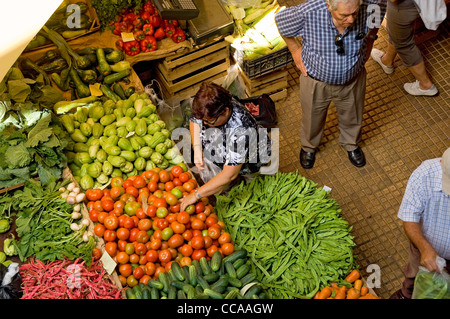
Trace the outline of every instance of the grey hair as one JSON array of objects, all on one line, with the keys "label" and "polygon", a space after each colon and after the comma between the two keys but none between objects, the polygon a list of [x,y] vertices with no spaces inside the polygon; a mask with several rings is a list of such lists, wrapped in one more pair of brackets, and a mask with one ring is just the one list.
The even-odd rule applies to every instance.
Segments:
[{"label": "grey hair", "polygon": [[[338,3],[346,3],[358,1],[358,0],[326,0],[326,2],[331,10],[337,10]],[[359,1],[361,4],[362,0],[359,0]]]}]

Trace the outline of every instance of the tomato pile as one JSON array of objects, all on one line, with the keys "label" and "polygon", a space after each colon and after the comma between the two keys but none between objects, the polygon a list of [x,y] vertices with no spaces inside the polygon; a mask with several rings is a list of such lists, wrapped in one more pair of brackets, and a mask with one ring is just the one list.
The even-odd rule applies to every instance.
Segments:
[{"label": "tomato pile", "polygon": [[85,192],[88,203],[89,217],[94,223],[94,234],[105,239],[105,250],[117,263],[118,274],[122,285],[132,287],[139,283],[145,283],[151,278],[157,278],[160,272],[169,272],[172,262],[177,262],[182,266],[191,264],[192,260],[198,260],[202,257],[209,259],[217,250],[224,256],[229,255],[234,252],[234,246],[229,233],[225,231],[223,222],[219,220],[207,198],[203,198],[194,205],[188,206],[185,211],[180,211],[180,199],[192,192],[198,187],[197,183],[185,166],[176,164],[170,171],[158,168],[146,171],[139,175],[129,177],[125,180],[120,177],[112,177],[110,189],[90,189]]}]

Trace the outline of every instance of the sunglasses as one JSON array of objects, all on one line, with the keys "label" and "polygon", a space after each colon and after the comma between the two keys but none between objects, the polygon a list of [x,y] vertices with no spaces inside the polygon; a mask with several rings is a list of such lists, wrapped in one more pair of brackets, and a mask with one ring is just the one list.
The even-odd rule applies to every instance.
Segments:
[{"label": "sunglasses", "polygon": [[343,35],[340,34],[336,36],[335,40],[335,44],[337,47],[337,48],[336,52],[340,55],[344,55],[345,53],[343,38]]},{"label": "sunglasses", "polygon": [[220,111],[218,111],[218,115],[216,117],[212,122],[207,120],[203,119],[203,123],[208,124],[206,125],[212,126],[216,123],[219,118],[224,112],[224,109],[225,111],[227,107],[225,107]]}]

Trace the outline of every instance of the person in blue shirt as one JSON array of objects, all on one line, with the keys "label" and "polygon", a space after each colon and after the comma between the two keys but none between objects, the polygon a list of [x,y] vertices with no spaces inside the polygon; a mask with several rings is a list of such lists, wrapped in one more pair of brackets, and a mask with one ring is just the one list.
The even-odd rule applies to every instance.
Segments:
[{"label": "person in blue shirt", "polygon": [[373,44],[377,37],[377,32],[386,11],[386,1],[378,0],[308,0],[302,4],[283,9],[276,14],[275,19],[280,34],[285,41],[293,57],[295,65],[301,71],[300,82],[300,101],[302,109],[302,119],[300,135],[301,148],[300,153],[300,163],[304,169],[311,169],[315,162],[315,155],[318,149],[325,125],[328,108],[332,101],[336,107],[340,131],[339,144],[347,151],[350,162],[357,167],[363,167],[366,162],[364,153],[358,145],[361,141],[361,130],[363,114],[366,80],[365,63],[369,57]]},{"label": "person in blue shirt", "polygon": [[420,266],[426,267],[429,271],[440,272],[436,261],[438,256],[446,260],[446,270],[450,272],[450,147],[443,154],[441,158],[436,158],[424,161],[410,176],[397,216],[402,220],[405,233],[410,240],[409,255],[408,262],[403,270],[405,278],[400,289],[393,294],[389,299],[411,299],[414,288],[414,281]]}]

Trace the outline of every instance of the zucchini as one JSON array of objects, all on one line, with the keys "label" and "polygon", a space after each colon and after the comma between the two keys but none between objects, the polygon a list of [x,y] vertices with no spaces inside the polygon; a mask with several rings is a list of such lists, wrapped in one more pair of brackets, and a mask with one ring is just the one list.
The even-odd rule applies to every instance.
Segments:
[{"label": "zucchini", "polygon": [[210,266],[212,271],[216,272],[220,269],[222,261],[222,255],[219,251],[215,251],[217,252],[214,252],[210,260]]},{"label": "zucchini", "polygon": [[202,269],[203,274],[206,275],[213,273],[212,272],[212,270],[208,262],[205,257],[201,257],[199,261],[200,265]]},{"label": "zucchini", "polygon": [[127,88],[124,92],[124,93],[126,97],[127,98],[128,98],[133,94],[135,93],[135,87],[133,86],[131,86]]},{"label": "zucchini", "polygon": [[123,52],[117,49],[115,49],[111,52],[106,54],[105,57],[107,62],[110,63],[116,63],[121,61],[124,59],[124,55]]},{"label": "zucchini", "polygon": [[250,269],[251,268],[249,264],[245,264],[239,267],[236,271],[236,278],[240,279],[244,277],[245,275],[249,273]]},{"label": "zucchini", "polygon": [[113,92],[109,86],[104,84],[101,84],[100,87],[100,89],[105,96],[106,97],[109,99],[114,100],[112,101],[116,102],[120,100],[120,98],[117,94]]},{"label": "zucchini", "polygon": [[110,66],[106,60],[105,54],[103,49],[101,48],[97,48],[96,54],[100,72],[100,74],[106,77],[107,75],[111,74],[112,71]]},{"label": "zucchini", "polygon": [[49,63],[61,56],[55,51],[57,50],[49,50],[45,52],[45,53],[42,57],[35,61],[35,63],[39,66],[44,64]]},{"label": "zucchini", "polygon": [[81,55],[96,54],[97,48],[92,46],[88,47],[87,47],[80,49],[75,50],[77,54]]},{"label": "zucchini", "polygon": [[204,292],[206,294],[211,298],[216,299],[222,299],[224,298],[222,294],[218,293],[213,290],[209,289],[205,289]]},{"label": "zucchini", "polygon": [[96,83],[97,77],[97,73],[96,71],[91,69],[86,69],[88,70],[77,70],[81,80],[86,84],[92,84]]},{"label": "zucchini", "polygon": [[125,93],[122,87],[118,82],[114,83],[112,88],[113,88],[114,93],[116,93],[122,100],[126,100],[128,98],[125,95]]},{"label": "zucchini", "polygon": [[244,249],[239,249],[241,250],[237,250],[223,259],[223,262],[229,261],[232,263],[239,259],[243,259],[247,257],[247,251]]},{"label": "zucchini", "polygon": [[127,76],[131,73],[131,69],[125,69],[119,72],[110,74],[106,76],[105,76],[103,80],[104,84],[108,84],[108,85],[120,80],[121,79],[126,76]]}]

